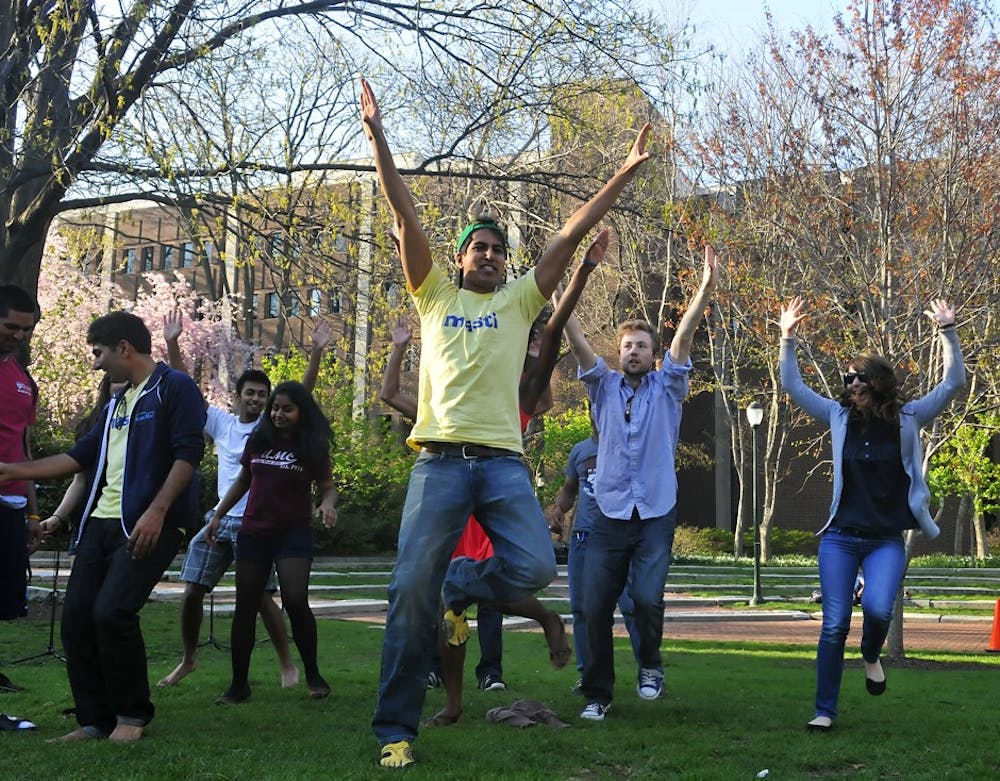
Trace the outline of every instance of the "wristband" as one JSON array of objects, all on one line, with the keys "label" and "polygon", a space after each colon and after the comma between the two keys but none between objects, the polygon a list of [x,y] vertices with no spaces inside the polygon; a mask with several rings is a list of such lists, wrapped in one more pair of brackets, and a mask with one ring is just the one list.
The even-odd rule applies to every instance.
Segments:
[{"label": "wristband", "polygon": [[26,521],[32,521],[39,522],[41,519],[40,515],[36,514],[27,514],[25,517]]},{"label": "wristband", "polygon": [[581,259],[581,265],[591,268],[596,268],[598,264],[590,260],[585,256]]}]

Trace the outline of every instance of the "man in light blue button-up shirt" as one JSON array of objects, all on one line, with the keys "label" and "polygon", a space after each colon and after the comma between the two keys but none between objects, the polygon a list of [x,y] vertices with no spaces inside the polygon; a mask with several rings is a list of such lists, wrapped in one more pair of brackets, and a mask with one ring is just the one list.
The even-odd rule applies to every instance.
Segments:
[{"label": "man in light blue button-up shirt", "polygon": [[687,394],[691,347],[695,331],[719,279],[719,266],[712,247],[706,245],[702,281],[676,331],[661,369],[653,370],[658,349],[655,328],[642,320],[627,321],[618,328],[620,371],[614,371],[595,354],[578,328],[567,328],[567,336],[580,365],[580,377],[585,383],[600,436],[594,492],[600,512],[588,537],[583,608],[586,617],[588,657],[583,672],[582,692],[588,703],[581,717],[596,721],[603,720],[613,698],[614,678],[613,649],[613,610],[632,566],[631,595],[635,602],[635,622],[639,640],[639,670],[637,690],[640,699],[655,700],[663,693],[663,676],[660,649],[663,631],[663,591],[668,572],[674,532],[677,489],[674,461],[684,398]]}]

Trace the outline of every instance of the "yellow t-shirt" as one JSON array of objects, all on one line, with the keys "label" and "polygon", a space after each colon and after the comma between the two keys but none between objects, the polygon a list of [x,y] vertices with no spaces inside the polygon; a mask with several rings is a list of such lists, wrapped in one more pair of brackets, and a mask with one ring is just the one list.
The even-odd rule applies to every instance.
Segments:
[{"label": "yellow t-shirt", "polygon": [[417,419],[407,442],[416,449],[419,442],[434,441],[472,443],[522,452],[518,403],[518,385],[523,366],[530,325],[546,302],[536,285],[534,270],[491,293],[481,294],[458,288],[435,263],[425,280],[412,296],[421,319],[421,351]]},{"label": "yellow t-shirt", "polygon": [[111,413],[112,418],[108,436],[105,482],[97,503],[91,515],[100,518],[121,518],[121,501],[126,449],[128,437],[128,428],[133,409],[148,381],[148,376],[139,386],[127,389]]}]

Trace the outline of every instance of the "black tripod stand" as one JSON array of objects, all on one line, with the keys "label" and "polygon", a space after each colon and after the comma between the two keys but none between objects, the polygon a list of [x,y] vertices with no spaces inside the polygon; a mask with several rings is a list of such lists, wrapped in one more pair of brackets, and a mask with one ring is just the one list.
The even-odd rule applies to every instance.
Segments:
[{"label": "black tripod stand", "polygon": [[210,646],[218,650],[230,650],[229,647],[218,641],[214,632],[214,592],[209,592],[209,634],[207,639],[198,644],[198,648]]},{"label": "black tripod stand", "polygon": [[58,653],[54,644],[54,637],[57,607],[59,603],[60,595],[58,587],[58,580],[60,568],[60,551],[57,547],[55,555],[54,571],[51,590],[47,598],[50,606],[49,627],[49,635],[48,644],[45,650],[13,661],[11,664],[18,664],[48,657],[53,657],[65,663],[67,659]]}]

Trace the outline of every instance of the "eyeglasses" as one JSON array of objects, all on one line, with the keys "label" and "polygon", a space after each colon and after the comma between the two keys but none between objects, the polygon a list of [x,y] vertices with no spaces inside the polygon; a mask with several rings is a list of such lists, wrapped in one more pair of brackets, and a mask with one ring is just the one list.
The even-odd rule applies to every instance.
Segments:
[{"label": "eyeglasses", "polygon": [[863,372],[851,372],[843,374],[843,380],[845,387],[849,387],[857,380],[863,383],[868,383],[868,377],[867,373],[862,371]]}]

